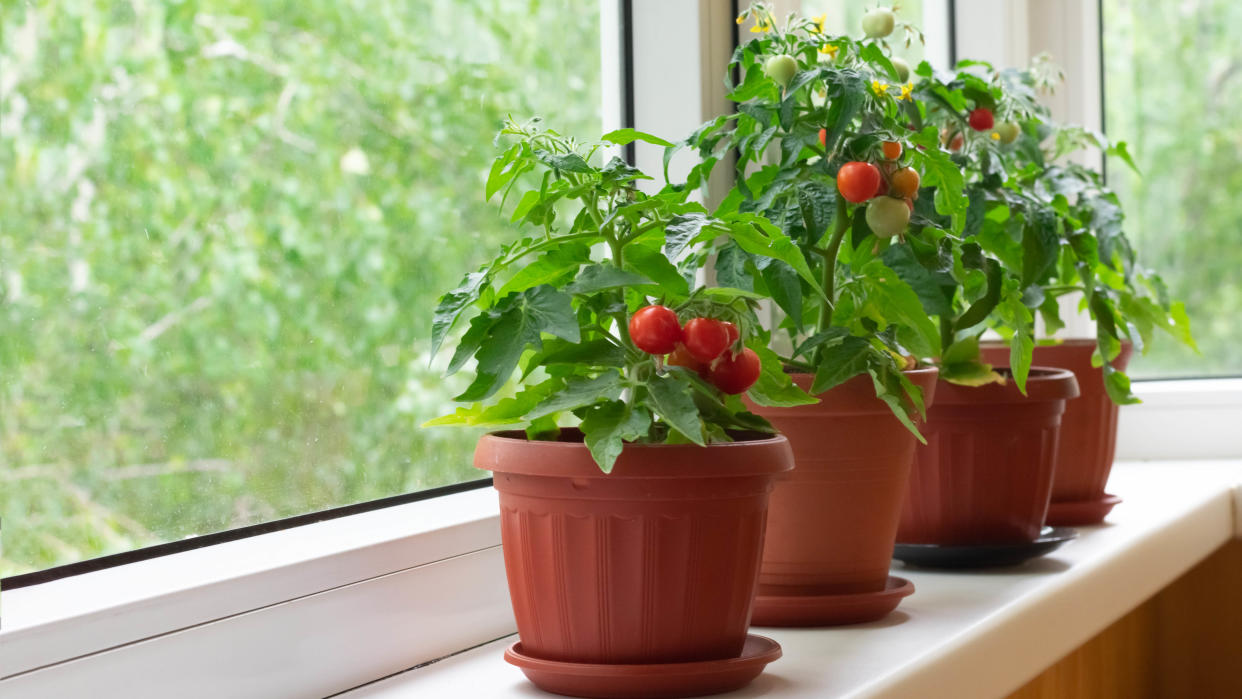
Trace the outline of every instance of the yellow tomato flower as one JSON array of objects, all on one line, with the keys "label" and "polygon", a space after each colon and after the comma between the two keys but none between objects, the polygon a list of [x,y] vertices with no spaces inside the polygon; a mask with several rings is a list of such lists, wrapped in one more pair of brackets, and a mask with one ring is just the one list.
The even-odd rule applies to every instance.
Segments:
[{"label": "yellow tomato flower", "polygon": [[820,53],[828,55],[831,59],[835,59],[839,51],[839,47],[831,44],[824,44],[819,49]]},{"label": "yellow tomato flower", "polygon": [[762,18],[757,21],[756,25],[750,28],[750,33],[764,33],[768,32],[772,29],[772,25],[771,21],[765,18]]},{"label": "yellow tomato flower", "polygon": [[813,30],[816,33],[822,34],[824,31],[824,27],[826,20],[826,14],[822,14],[818,16],[812,17],[811,20],[815,26]]},{"label": "yellow tomato flower", "polygon": [[1001,138],[1000,134],[997,132],[993,131],[990,136],[992,140],[1000,140]]},{"label": "yellow tomato flower", "polygon": [[889,86],[885,83],[875,80],[871,83],[871,88],[874,94],[878,97],[882,97],[887,95]]},{"label": "yellow tomato flower", "polygon": [[745,18],[744,15],[740,15],[735,19],[736,24],[740,25],[744,22]]},{"label": "yellow tomato flower", "polygon": [[913,87],[912,83],[908,83],[901,86],[901,92],[899,98],[901,100],[912,101],[912,91]]}]

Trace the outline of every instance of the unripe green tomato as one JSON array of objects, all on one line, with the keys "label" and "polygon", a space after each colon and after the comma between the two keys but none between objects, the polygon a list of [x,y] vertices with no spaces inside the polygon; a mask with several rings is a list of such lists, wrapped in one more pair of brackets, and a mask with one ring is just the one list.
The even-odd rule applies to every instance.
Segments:
[{"label": "unripe green tomato", "polygon": [[765,62],[764,69],[764,73],[782,87],[787,87],[790,82],[798,70],[798,63],[792,56],[785,54],[780,54],[771,57]]},{"label": "unripe green tomato", "polygon": [[995,127],[995,131],[998,135],[1001,142],[1006,144],[1010,144],[1017,140],[1021,133],[1020,128],[1016,123],[1010,122],[1003,122]]},{"label": "unripe green tomato", "polygon": [[869,227],[877,237],[893,237],[903,232],[907,229],[910,219],[911,211],[904,200],[888,196],[877,196],[868,203],[865,215],[865,219]]},{"label": "unripe green tomato", "polygon": [[904,83],[909,80],[910,72],[910,68],[907,62],[903,59],[894,57],[891,62],[897,73],[899,82]]},{"label": "unripe green tomato", "polygon": [[862,27],[866,36],[870,38],[883,38],[889,36],[895,28],[895,16],[891,10],[887,8],[880,7],[867,12],[862,19]]}]

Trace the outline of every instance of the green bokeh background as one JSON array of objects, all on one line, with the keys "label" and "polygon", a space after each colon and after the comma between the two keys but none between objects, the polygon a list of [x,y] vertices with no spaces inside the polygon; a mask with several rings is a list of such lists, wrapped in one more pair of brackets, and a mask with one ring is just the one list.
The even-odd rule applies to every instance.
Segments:
[{"label": "green bokeh background", "polygon": [[591,138],[600,135],[600,21],[597,3],[560,0],[67,0],[0,3],[0,516],[5,520],[0,577],[203,533],[479,477],[469,464],[476,431],[447,428],[421,430],[422,421],[451,410],[449,398],[465,386],[428,366],[430,316],[435,299],[516,232],[481,195],[495,135],[506,113],[522,118],[539,113],[565,132]]}]

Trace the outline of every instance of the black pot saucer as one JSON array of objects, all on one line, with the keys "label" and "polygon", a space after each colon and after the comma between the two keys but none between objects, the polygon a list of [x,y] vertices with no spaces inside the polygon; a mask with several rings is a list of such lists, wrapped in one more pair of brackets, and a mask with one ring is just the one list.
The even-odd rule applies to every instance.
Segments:
[{"label": "black pot saucer", "polygon": [[950,545],[896,543],[893,557],[907,565],[920,567],[954,569],[986,568],[1014,566],[1049,553],[1077,537],[1078,533],[1075,529],[1067,527],[1045,527],[1034,541],[1026,542]]}]

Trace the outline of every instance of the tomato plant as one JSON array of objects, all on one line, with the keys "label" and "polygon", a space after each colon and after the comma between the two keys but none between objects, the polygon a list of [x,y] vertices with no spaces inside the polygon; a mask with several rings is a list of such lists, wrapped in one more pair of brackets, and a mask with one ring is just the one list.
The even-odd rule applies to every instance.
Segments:
[{"label": "tomato plant", "polygon": [[[741,241],[756,259],[786,265],[813,290],[819,287],[800,250],[753,212],[712,215],[675,186],[647,195],[634,184],[647,176],[618,158],[596,163],[605,148],[639,140],[671,146],[665,140],[627,128],[612,132],[599,141],[582,143],[532,122],[507,122],[501,136],[509,142],[488,173],[484,194],[512,203],[510,219],[533,233],[516,239],[441,299],[433,317],[433,354],[450,335],[457,341],[447,372],[457,372],[473,360],[474,378],[456,399],[470,404],[427,424],[521,425],[531,438],[554,437],[560,416],[577,418],[586,444],[602,470],[609,471],[627,442],[690,441],[700,445],[729,440],[731,431],[772,431],[768,422],[750,413],[735,394],[748,391],[755,402],[794,405],[814,402],[785,375],[774,355],[765,361],[747,348],[734,360],[729,343],[761,343],[765,334],[754,311],[764,295],[736,289],[691,287],[687,281],[718,237]],[[693,354],[711,354],[725,371],[721,390]],[[692,318],[683,334],[679,318]],[[469,316],[464,331],[454,331]]]}]

